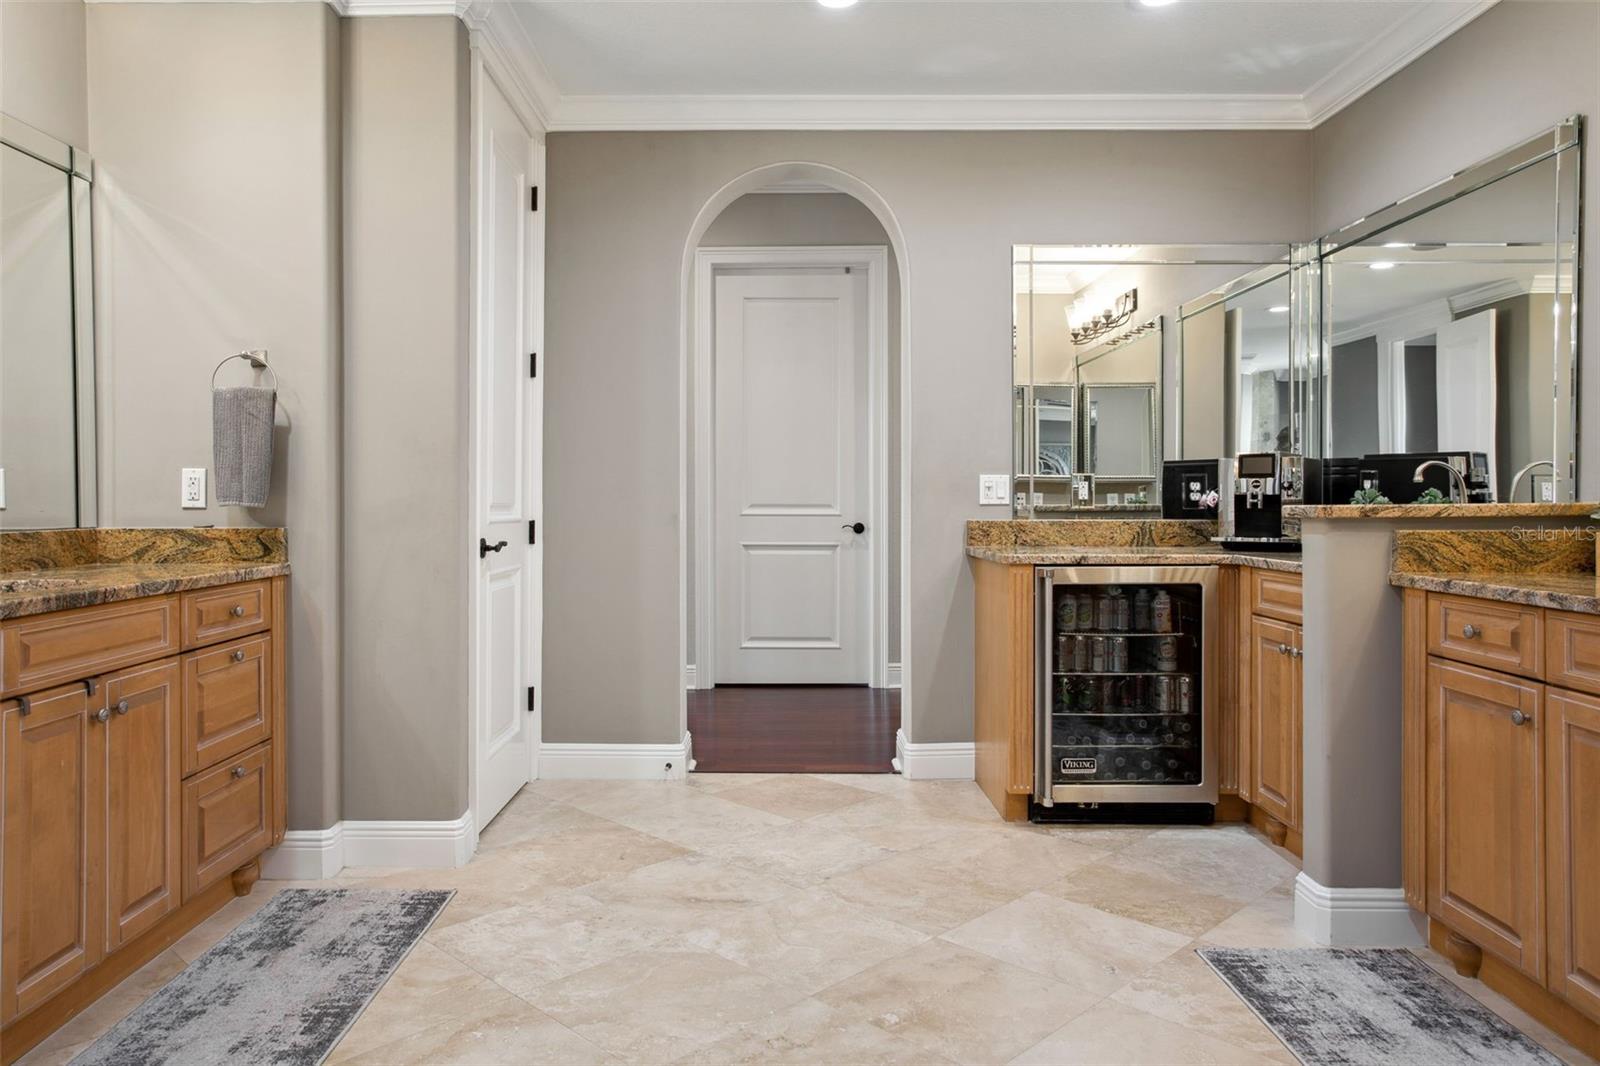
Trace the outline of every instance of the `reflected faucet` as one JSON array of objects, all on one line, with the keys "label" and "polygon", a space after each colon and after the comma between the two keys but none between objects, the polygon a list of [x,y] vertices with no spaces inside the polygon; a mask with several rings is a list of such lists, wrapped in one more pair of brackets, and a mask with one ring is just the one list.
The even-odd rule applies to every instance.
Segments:
[{"label": "reflected faucet", "polygon": [[1412,479],[1414,483],[1421,484],[1424,480],[1423,472],[1429,467],[1439,467],[1446,470],[1451,476],[1453,480],[1451,492],[1452,496],[1452,502],[1456,502],[1455,494],[1457,485],[1460,491],[1459,502],[1466,504],[1469,500],[1469,490],[1464,477],[1456,468],[1448,463],[1437,460],[1430,460],[1422,463],[1416,468]]},{"label": "reflected faucet", "polygon": [[[1534,469],[1541,466],[1549,466],[1553,476],[1556,470],[1554,463],[1548,460],[1537,460],[1528,464],[1516,473],[1511,484],[1507,502],[1514,502],[1519,485],[1524,476],[1528,475]],[[1538,502],[1532,490],[1530,485],[1530,501]]]}]

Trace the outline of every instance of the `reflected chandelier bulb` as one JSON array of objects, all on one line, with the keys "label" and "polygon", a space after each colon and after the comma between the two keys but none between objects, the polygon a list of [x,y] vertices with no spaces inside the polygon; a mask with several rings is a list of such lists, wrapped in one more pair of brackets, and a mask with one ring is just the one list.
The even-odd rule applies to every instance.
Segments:
[{"label": "reflected chandelier bulb", "polygon": [[833,9],[843,9],[855,6],[858,0],[816,0],[820,5],[826,8]]}]

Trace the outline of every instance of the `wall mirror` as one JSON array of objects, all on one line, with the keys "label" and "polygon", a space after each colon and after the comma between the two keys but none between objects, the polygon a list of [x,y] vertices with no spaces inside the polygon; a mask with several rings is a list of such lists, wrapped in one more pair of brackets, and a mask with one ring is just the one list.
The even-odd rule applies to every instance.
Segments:
[{"label": "wall mirror", "polygon": [[[1266,284],[1273,279],[1287,293],[1291,247],[1286,244],[1253,245],[1020,245],[1013,248],[1013,512],[1022,515],[1091,511],[1160,511],[1160,463],[1168,458],[1216,458],[1233,454],[1235,392],[1234,367],[1278,365],[1287,377],[1291,316],[1265,310],[1290,299]],[[1236,346],[1248,335],[1252,346],[1247,353]],[[1280,337],[1271,342],[1263,335],[1275,329]],[[1263,403],[1262,418],[1276,417]]]},{"label": "wall mirror", "polygon": [[95,525],[96,515],[92,267],[90,237],[91,162],[87,155],[9,117],[0,115],[0,529],[41,529]]},{"label": "wall mirror", "polygon": [[1310,349],[1307,374],[1320,407],[1309,453],[1351,461],[1384,453],[1440,454],[1478,475],[1472,500],[1514,501],[1519,502],[1572,500],[1576,489],[1576,299],[1581,125],[1575,119],[1322,240],[1322,344]]}]

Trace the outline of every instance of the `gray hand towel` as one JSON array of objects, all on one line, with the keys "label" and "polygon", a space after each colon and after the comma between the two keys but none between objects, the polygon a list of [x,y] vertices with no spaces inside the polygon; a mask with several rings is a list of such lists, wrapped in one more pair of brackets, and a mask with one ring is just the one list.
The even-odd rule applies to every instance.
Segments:
[{"label": "gray hand towel", "polygon": [[267,503],[271,477],[274,425],[275,389],[252,386],[213,389],[213,431],[216,499],[218,504],[228,506],[261,507]]}]

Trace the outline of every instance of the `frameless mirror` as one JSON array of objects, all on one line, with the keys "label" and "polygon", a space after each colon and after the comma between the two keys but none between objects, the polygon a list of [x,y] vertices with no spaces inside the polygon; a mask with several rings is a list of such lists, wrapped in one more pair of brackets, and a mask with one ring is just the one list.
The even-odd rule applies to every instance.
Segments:
[{"label": "frameless mirror", "polygon": [[1575,282],[1577,250],[1579,127],[1571,122],[1324,240],[1321,267],[1323,333],[1319,359],[1310,371],[1320,403],[1320,455],[1353,463],[1377,455],[1409,453],[1408,459],[1442,456],[1468,474],[1471,501],[1571,501],[1576,489]]},{"label": "frameless mirror", "polygon": [[87,156],[7,117],[0,116],[0,341],[0,529],[41,529],[91,525],[95,523],[93,349],[89,213],[90,177]]},{"label": "frameless mirror", "polygon": [[[1289,369],[1290,321],[1254,305],[1280,299],[1279,291],[1264,288],[1266,274],[1288,286],[1290,245],[1214,245],[1016,246],[1013,250],[1014,308],[1013,393],[1014,513],[1023,514],[1092,510],[1159,511],[1162,460],[1234,455],[1236,366]],[[1276,417],[1263,400],[1261,417]]]}]

